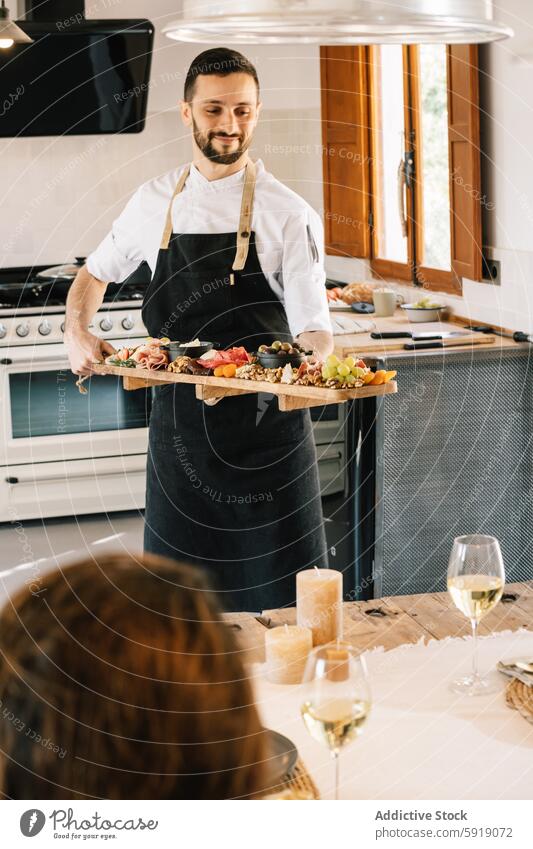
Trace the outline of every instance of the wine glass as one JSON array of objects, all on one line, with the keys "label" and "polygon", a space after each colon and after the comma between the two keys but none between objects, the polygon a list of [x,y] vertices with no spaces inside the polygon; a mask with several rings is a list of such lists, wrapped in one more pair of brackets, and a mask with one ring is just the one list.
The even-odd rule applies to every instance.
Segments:
[{"label": "wine glass", "polygon": [[309,733],[313,738],[330,750],[335,763],[335,799],[339,799],[339,758],[340,750],[350,744],[360,733],[370,711],[371,703],[371,696],[365,660],[350,644],[340,639],[316,648],[310,652],[303,675],[303,683],[305,700],[301,707],[302,718]]},{"label": "wine glass", "polygon": [[498,689],[499,685],[498,680],[479,675],[477,657],[477,628],[480,621],[500,600],[503,592],[505,577],[503,561],[498,541],[495,537],[476,534],[457,537],[454,541],[450,557],[447,576],[447,586],[455,606],[471,621],[473,640],[472,673],[451,683],[452,691],[472,696],[486,694]]}]

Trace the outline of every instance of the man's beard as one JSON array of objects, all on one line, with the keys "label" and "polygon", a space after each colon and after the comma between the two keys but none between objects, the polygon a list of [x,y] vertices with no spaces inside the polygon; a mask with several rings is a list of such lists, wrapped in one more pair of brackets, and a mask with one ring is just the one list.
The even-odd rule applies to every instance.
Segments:
[{"label": "man's beard", "polygon": [[200,131],[197,126],[193,117],[193,133],[197,145],[206,158],[215,164],[229,165],[234,163],[245,153],[249,146],[252,138],[244,139],[243,135],[238,136],[239,145],[235,151],[230,153],[221,153],[216,150],[213,145],[212,140],[216,135],[224,135],[229,136],[229,134],[213,131]]}]

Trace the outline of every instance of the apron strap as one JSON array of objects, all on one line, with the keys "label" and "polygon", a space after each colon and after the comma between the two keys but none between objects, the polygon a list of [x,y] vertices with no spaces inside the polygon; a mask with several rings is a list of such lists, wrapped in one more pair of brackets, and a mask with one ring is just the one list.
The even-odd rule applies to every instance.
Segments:
[{"label": "apron strap", "polygon": [[[237,238],[237,246],[235,258],[231,270],[242,270],[245,266],[248,254],[251,231],[251,226],[256,174],[255,164],[250,159],[245,169],[245,173]],[[165,250],[168,248],[172,231],[172,207],[176,196],[182,191],[190,172],[189,164],[182,173],[177,183],[167,210],[165,225],[159,249]]]},{"label": "apron strap", "polygon": [[251,231],[252,214],[256,175],[256,166],[250,159],[246,166],[241,206],[239,224],[237,234],[237,248],[235,258],[232,267],[234,271],[242,270],[245,266],[248,254]]},{"label": "apron strap", "polygon": [[183,171],[177,183],[168,207],[166,217],[165,226],[160,245],[160,249],[164,250],[168,249],[170,239],[172,232],[172,207],[176,196],[181,192],[190,173],[190,164]]}]

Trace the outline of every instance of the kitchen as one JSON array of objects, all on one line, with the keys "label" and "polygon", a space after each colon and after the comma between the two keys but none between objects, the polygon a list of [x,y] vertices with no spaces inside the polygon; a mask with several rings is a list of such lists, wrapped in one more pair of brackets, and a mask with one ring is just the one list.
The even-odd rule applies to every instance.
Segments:
[{"label": "kitchen", "polygon": [[[366,45],[322,47],[327,41],[237,45],[258,70],[263,106],[249,153],[320,215],[326,229],[325,268],[330,292],[354,283],[392,289],[403,306],[427,296],[449,311],[439,313],[438,331],[456,332],[469,327],[493,328],[492,336],[472,329],[464,346],[417,351],[405,350],[406,340],[371,339],[370,333],[416,332],[399,306],[392,318],[364,312],[369,295],[349,303],[329,300],[336,354],[342,359],[355,354],[397,373],[398,393],[354,403],[311,407],[330,569],[342,571],[344,602],[364,605],[387,596],[403,610],[407,598],[445,592],[447,564],[454,538],[463,533],[491,534],[500,541],[508,585],[531,583],[529,519],[531,496],[529,353],[533,319],[528,290],[531,261],[529,233],[533,192],[528,146],[532,14],[526,2],[515,0],[494,11],[504,36],[511,27],[514,35],[477,47],[479,126],[460,127],[442,130],[443,109],[424,109],[424,83],[432,74],[437,96],[446,99],[446,85],[437,88],[447,52],[441,44],[400,48],[407,40],[372,48],[383,86],[378,89]],[[76,273],[105,236],[138,186],[190,159],[190,135],[181,124],[178,106],[187,68],[206,44],[177,39],[175,3],[103,2],[54,4],[55,35],[74,33],[84,22],[126,19],[142,47],[131,85],[115,88],[111,124],[93,122],[81,135],[57,126],[44,131],[22,81],[2,91],[4,129],[0,143],[9,178],[2,206],[1,286],[3,437],[0,501],[3,601],[23,586],[44,584],[47,570],[104,552],[142,552],[151,387],[126,392],[119,377],[93,376],[87,395],[78,391],[63,342],[66,294]],[[110,284],[92,331],[115,347],[141,345],[147,335],[140,310],[151,272],[145,263],[124,282]],[[418,151],[405,127],[425,133],[436,162],[426,197],[409,168]],[[35,3],[11,3],[12,18],[44,26]],[[469,172],[456,145],[466,140],[479,156]],[[419,258],[425,233],[437,267],[428,270]],[[290,628],[294,619],[269,613],[268,604],[253,612]],[[418,79],[422,105],[414,106],[411,90]],[[443,182],[442,151],[453,158]],[[118,131],[121,121],[131,121],[140,132]],[[512,600],[500,608],[514,616]],[[230,30],[218,30],[221,44]],[[453,246],[464,254],[450,257]],[[353,72],[359,81],[354,97]]]}]

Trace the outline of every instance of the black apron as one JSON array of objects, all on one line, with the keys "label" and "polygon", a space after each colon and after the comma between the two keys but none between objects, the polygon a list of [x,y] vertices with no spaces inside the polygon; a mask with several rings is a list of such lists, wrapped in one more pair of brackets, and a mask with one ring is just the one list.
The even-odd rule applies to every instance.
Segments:
[{"label": "black apron", "polygon": [[[196,399],[194,385],[169,384],[155,388],[150,422],[144,544],[145,550],[198,564],[206,569],[225,609],[257,611],[295,604],[295,572],[315,565],[328,566],[315,448],[309,410],[280,412],[275,396],[255,393],[225,398],[212,407]],[[182,175],[172,198],[154,274],[143,301],[142,319],[151,336],[187,341],[197,338],[214,342],[220,348],[243,344],[249,352],[276,339],[292,339],[283,305],[272,290],[260,266],[251,225],[256,168],[250,163],[246,169],[238,233],[206,234],[172,234],[171,210],[174,197],[182,189],[190,169]]]}]

